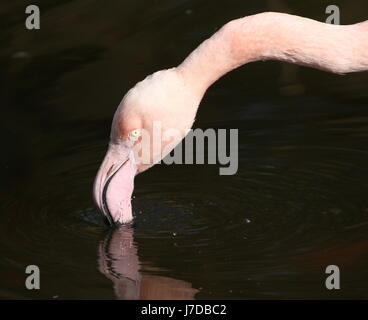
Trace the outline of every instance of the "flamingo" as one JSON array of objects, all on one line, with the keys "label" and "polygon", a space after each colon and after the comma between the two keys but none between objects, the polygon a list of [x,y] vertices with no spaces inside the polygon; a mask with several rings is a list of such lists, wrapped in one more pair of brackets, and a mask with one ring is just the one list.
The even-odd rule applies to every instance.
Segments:
[{"label": "flamingo", "polygon": [[[363,22],[351,25],[333,25],[320,22],[307,18],[283,13],[266,12],[248,16],[228,22],[216,33],[199,45],[179,66],[156,72],[138,83],[126,93],[116,111],[113,119],[108,149],[94,182],[94,199],[97,206],[111,224],[127,223],[133,219],[131,204],[131,198],[134,187],[134,177],[159,161],[183,139],[193,124],[199,104],[207,89],[224,74],[244,64],[260,60],[277,60],[314,68],[338,74],[363,71],[368,70],[368,20]],[[135,162],[137,147],[142,138],[142,131],[152,134],[154,121],[160,121],[162,132],[171,128],[179,129],[180,135],[162,138],[146,148],[149,155],[149,162]],[[165,149],[166,153],[160,152]]]}]

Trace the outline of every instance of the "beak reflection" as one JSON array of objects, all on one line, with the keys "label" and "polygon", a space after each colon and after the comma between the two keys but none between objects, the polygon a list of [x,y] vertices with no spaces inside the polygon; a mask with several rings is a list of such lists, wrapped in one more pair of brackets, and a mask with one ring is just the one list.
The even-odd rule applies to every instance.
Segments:
[{"label": "beak reflection", "polygon": [[[158,268],[148,267],[146,262],[141,263],[138,253],[137,245],[134,241],[134,230],[131,225],[127,224],[111,230],[100,244],[98,252],[98,263],[100,272],[112,281],[116,297],[119,299],[137,300],[138,299],[144,300],[148,299],[159,300],[173,300],[180,299],[189,300],[193,299],[198,290],[193,288],[191,284],[185,281],[157,275],[155,274],[149,274],[150,269],[156,273],[160,270]],[[142,266],[144,266],[145,272],[141,274]]]}]

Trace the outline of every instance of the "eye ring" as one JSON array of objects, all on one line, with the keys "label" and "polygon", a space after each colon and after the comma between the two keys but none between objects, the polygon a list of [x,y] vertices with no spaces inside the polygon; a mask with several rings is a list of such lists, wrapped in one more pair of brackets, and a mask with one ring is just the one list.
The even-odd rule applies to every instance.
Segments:
[{"label": "eye ring", "polygon": [[141,131],[139,129],[136,129],[132,130],[129,134],[129,138],[133,139],[137,139],[141,134]]}]

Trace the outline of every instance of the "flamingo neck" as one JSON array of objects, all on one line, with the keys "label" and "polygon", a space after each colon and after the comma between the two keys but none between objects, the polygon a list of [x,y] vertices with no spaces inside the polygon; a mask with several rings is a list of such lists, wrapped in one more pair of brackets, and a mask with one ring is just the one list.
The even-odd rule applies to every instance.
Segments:
[{"label": "flamingo neck", "polygon": [[205,41],[187,57],[177,69],[182,74],[186,81],[203,95],[209,86],[226,73],[244,64],[259,60],[276,60],[294,63],[340,74],[368,70],[368,21],[358,24],[341,26],[322,23],[306,18],[286,14],[267,12],[231,21],[224,26],[210,38]]}]

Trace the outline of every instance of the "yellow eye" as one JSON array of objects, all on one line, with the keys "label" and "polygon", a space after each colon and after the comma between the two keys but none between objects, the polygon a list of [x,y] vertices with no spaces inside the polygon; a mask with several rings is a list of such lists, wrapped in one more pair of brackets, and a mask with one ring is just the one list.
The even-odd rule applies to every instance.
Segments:
[{"label": "yellow eye", "polygon": [[129,133],[130,138],[131,137],[132,138],[136,138],[140,136],[141,134],[140,130],[138,129],[136,129],[132,131]]}]

